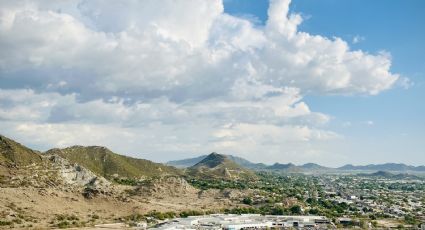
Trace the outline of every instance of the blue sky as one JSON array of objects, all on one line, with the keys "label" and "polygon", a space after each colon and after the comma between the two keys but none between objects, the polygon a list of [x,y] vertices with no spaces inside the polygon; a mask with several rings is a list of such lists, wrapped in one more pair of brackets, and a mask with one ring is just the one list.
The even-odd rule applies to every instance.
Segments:
[{"label": "blue sky", "polygon": [[36,0],[21,2],[9,0],[0,2],[0,60],[0,133],[38,150],[75,145],[103,145],[118,153],[162,162],[216,152],[241,156],[256,162],[291,162],[299,164],[313,162],[329,166],[392,162],[425,165],[425,105],[422,101],[425,97],[425,29],[423,29],[425,1],[308,0],[219,0],[199,1],[181,0],[141,1],[106,3],[100,1],[70,0],[54,2]]}]

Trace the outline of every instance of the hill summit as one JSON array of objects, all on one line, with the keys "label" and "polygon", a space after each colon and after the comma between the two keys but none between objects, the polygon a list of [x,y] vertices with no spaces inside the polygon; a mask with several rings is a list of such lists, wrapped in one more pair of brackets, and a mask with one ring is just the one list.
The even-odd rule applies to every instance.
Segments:
[{"label": "hill summit", "polygon": [[188,168],[189,175],[191,175],[209,178],[245,179],[255,177],[255,174],[251,171],[239,165],[233,161],[227,156],[213,152],[206,157],[202,160],[193,166]]},{"label": "hill summit", "polygon": [[218,166],[223,165],[231,167],[239,167],[239,166],[224,155],[219,154],[215,152],[214,152],[210,154],[205,158],[193,166],[193,167],[197,168],[201,167],[214,168]]}]

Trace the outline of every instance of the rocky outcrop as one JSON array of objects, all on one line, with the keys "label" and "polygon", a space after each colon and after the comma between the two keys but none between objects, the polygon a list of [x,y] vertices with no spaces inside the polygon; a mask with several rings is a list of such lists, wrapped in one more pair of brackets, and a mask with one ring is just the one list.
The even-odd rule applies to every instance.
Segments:
[{"label": "rocky outcrop", "polygon": [[49,155],[48,158],[55,168],[58,170],[59,174],[65,183],[71,185],[83,186],[100,187],[109,186],[111,183],[104,178],[96,175],[92,172],[81,166],[77,164],[72,164],[67,160],[57,155]]}]

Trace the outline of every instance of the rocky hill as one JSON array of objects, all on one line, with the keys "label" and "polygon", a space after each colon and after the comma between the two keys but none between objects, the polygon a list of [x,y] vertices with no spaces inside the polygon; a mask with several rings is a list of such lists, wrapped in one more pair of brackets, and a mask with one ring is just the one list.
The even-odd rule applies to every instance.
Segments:
[{"label": "rocky hill", "polygon": [[[92,146],[88,147],[76,146],[63,149],[53,149],[43,153],[32,150],[8,138],[0,136],[0,212],[0,228],[31,229],[47,229],[92,227],[96,224],[122,222],[133,225],[138,221],[142,221],[154,214],[170,212],[183,213],[192,210],[199,212],[205,210],[219,210],[238,206],[247,193],[233,189],[221,190],[217,189],[199,190],[186,181],[182,175],[183,171],[173,167],[141,159],[137,159],[116,154],[104,147]],[[206,162],[205,167],[218,169],[222,167],[232,179],[246,171],[227,159],[222,158],[217,165],[213,162]],[[124,181],[132,183],[114,183]]]},{"label": "rocky hill", "polygon": [[188,168],[187,173],[192,176],[200,177],[205,178],[215,178],[238,179],[247,179],[255,177],[255,173],[239,165],[233,161],[225,155],[220,154],[213,152],[201,161],[193,166]]},{"label": "rocky hill", "polygon": [[57,155],[62,157],[73,163],[83,166],[98,175],[110,179],[114,177],[122,177],[138,179],[139,178],[153,177],[169,175],[181,175],[182,171],[174,167],[165,165],[147,160],[134,158],[117,154],[104,147],[96,146],[73,146],[62,149],[52,149],[46,152],[47,155]]}]

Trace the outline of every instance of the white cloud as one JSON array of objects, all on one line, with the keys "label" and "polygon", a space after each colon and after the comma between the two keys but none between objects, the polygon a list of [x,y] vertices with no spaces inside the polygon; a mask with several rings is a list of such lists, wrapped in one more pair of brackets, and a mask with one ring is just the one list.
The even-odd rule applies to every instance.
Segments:
[{"label": "white cloud", "polygon": [[[291,148],[291,143],[301,143],[339,139],[339,134],[320,128],[331,119],[327,115],[310,111],[297,90],[293,88],[286,88],[278,94],[268,97],[242,101],[238,99],[222,101],[217,99],[205,101],[179,104],[162,97],[148,102],[126,104],[122,99],[116,98],[109,101],[98,100],[79,102],[75,95],[61,95],[57,93],[37,93],[31,90],[0,90],[0,119],[3,133],[42,150],[54,147],[63,147],[76,144],[85,145],[105,145],[118,151],[131,154],[150,153],[148,157],[158,160],[163,160],[165,156],[173,158],[174,154],[201,153],[216,151],[239,153],[240,151],[253,156],[261,149],[278,148],[282,151]],[[281,153],[275,150],[275,157]]]},{"label": "white cloud", "polygon": [[[179,96],[186,100],[195,97],[214,97],[225,92],[240,78],[251,77],[263,84],[278,87],[290,86],[299,88],[305,93],[313,92],[337,94],[376,94],[391,87],[399,76],[388,71],[391,63],[389,56],[382,54],[373,55],[360,51],[351,51],[346,42],[338,38],[331,39],[298,31],[297,27],[302,21],[301,15],[288,13],[289,0],[271,1],[269,18],[265,27],[254,26],[250,21],[224,14],[221,1],[208,1],[190,0],[177,3],[173,1],[137,1],[110,3],[99,1],[75,1],[74,8],[61,8],[72,4],[62,6],[34,3],[11,7],[6,4],[1,12],[0,46],[4,52],[0,56],[1,80],[10,85],[27,84],[44,89],[60,82],[67,82],[60,90],[67,93],[75,92],[91,99],[113,93],[121,95],[128,94],[144,97],[163,95],[171,97]],[[29,70],[33,76],[28,76]]]},{"label": "white cloud", "polygon": [[340,137],[325,127],[331,116],[311,110],[302,97],[307,94],[327,94],[340,95],[377,94],[392,87],[400,77],[390,72],[391,58],[387,53],[370,54],[360,50],[354,51],[340,38],[328,38],[299,31],[298,26],[303,20],[299,14],[289,13],[290,0],[271,0],[268,13],[269,17],[265,26],[255,25],[249,19],[224,14],[222,1],[187,0],[183,1],[163,0],[114,2],[78,0],[45,1],[1,1],[0,7],[0,127],[11,135],[28,139],[41,148],[74,144],[105,144],[130,152],[171,153],[175,152],[238,151],[254,154],[263,150],[278,156],[280,152],[297,145],[297,152],[306,151],[315,152],[314,148],[305,149],[294,143],[319,142]]}]

